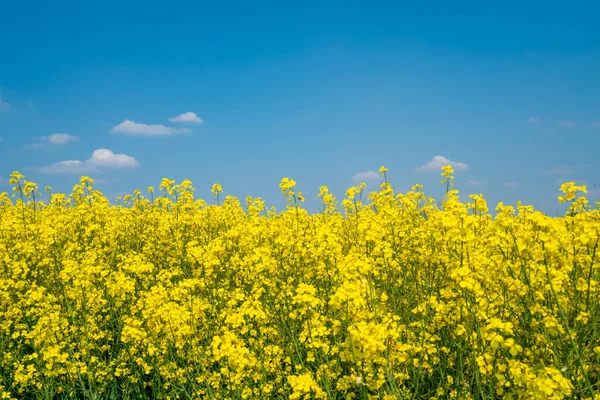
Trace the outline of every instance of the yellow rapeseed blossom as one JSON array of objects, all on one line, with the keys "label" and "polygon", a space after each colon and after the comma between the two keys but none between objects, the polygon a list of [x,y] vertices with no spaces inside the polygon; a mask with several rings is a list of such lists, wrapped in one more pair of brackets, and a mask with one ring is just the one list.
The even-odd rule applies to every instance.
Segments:
[{"label": "yellow rapeseed blossom", "polygon": [[95,188],[92,178],[82,177],[70,194],[48,192],[42,199],[37,185],[16,171],[11,174],[12,195],[0,193],[0,399],[42,398],[379,399],[476,399],[480,398],[531,399],[600,398],[600,210],[587,200],[585,186],[570,182],[563,184],[560,200],[568,207],[564,216],[551,217],[521,203],[511,206],[499,203],[493,216],[484,194],[473,194],[463,203],[454,184],[454,168],[444,165],[440,176],[446,192],[440,204],[425,195],[420,184],[407,193],[395,192],[382,165],[383,183],[369,194],[364,183],[350,188],[339,202],[325,185],[319,188],[320,212],[311,214],[300,205],[305,198],[291,178],[283,178],[279,186],[289,205],[283,212],[267,207],[261,198],[224,196],[220,184],[211,186],[216,206],[197,198],[191,181],[161,180],[157,197],[150,186],[147,199],[138,189],[113,204]]},{"label": "yellow rapeseed blossom", "polygon": [[214,183],[211,190],[212,195],[215,196],[223,192],[222,186],[220,184]]}]

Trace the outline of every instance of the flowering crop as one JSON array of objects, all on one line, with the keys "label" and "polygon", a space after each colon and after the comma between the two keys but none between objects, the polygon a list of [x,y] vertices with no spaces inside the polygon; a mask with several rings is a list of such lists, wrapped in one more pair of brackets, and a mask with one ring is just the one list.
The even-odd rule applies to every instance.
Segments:
[{"label": "flowering crop", "polygon": [[471,195],[468,203],[459,202],[451,166],[443,167],[442,182],[447,192],[442,205],[425,196],[419,184],[406,194],[395,193],[382,166],[383,183],[377,191],[366,194],[364,185],[350,188],[339,204],[326,187],[320,187],[321,213],[311,214],[301,207],[303,197],[291,179],[283,178],[280,187],[289,204],[281,213],[267,208],[261,199],[224,197],[221,185],[211,187],[216,206],[195,198],[192,182],[163,179],[157,194],[151,187],[147,198],[138,190],[113,206],[85,176],[69,195],[52,193],[47,187],[49,201],[41,201],[37,186],[15,171],[11,177],[15,199],[3,192],[0,201],[0,398],[207,398],[468,399],[493,398],[522,399],[600,398],[600,268],[599,264],[600,210],[585,199],[586,187],[567,182],[558,201],[570,203],[566,215],[553,218],[520,203],[515,207],[499,204],[492,218],[483,195]]}]

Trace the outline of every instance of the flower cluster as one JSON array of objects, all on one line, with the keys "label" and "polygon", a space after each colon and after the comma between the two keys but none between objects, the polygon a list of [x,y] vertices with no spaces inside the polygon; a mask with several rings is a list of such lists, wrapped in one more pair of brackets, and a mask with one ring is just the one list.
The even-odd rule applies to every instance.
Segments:
[{"label": "flower cluster", "polygon": [[149,187],[149,199],[137,191],[113,205],[94,186],[93,180],[84,176],[71,194],[49,193],[43,202],[35,184],[16,172],[10,177],[14,195],[0,195],[0,398],[159,398],[428,399],[531,398],[535,399],[600,398],[600,210],[592,208],[584,196],[586,188],[571,182],[563,184],[560,202],[571,202],[567,214],[553,218],[520,203],[515,207],[499,204],[493,217],[483,195],[473,195],[463,204],[454,185],[452,167],[445,166],[441,178],[447,194],[441,204],[424,195],[420,184],[407,193],[396,193],[389,182],[386,167],[379,169],[384,179],[379,189],[364,196],[365,184],[350,188],[339,204],[326,186],[320,187],[321,211],[312,215],[300,206],[303,198],[294,181],[285,177],[279,185],[289,204],[283,212],[267,208],[263,199],[247,197],[244,206],[216,183],[211,189],[217,203],[196,199],[191,181],[162,180],[157,193]]}]

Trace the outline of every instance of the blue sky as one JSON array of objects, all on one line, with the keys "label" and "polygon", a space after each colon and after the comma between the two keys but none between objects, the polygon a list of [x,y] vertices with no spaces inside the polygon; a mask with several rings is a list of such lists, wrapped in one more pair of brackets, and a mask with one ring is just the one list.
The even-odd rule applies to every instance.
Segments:
[{"label": "blue sky", "polygon": [[[98,188],[110,196],[158,184],[163,177],[192,180],[200,197],[209,198],[212,183],[221,182],[227,194],[261,196],[270,204],[284,205],[277,185],[283,176],[294,178],[307,197],[307,206],[316,210],[319,185],[327,185],[339,196],[360,177],[369,178],[384,163],[395,187],[402,191],[422,182],[428,195],[440,197],[439,172],[423,168],[438,155],[458,164],[457,185],[464,193],[484,193],[493,207],[499,201],[515,203],[518,199],[555,214],[558,181],[573,180],[587,182],[592,196],[600,199],[600,26],[597,17],[600,5],[589,2],[351,2],[154,2],[16,2],[0,1],[0,191],[10,189],[6,182],[11,171],[20,170],[29,179],[68,192],[82,173],[100,181]],[[185,113],[188,122],[172,120]]]}]

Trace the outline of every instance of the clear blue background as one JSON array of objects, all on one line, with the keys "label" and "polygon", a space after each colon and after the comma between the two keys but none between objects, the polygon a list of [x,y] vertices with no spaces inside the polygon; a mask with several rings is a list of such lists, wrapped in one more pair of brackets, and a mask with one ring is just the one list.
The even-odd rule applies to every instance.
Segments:
[{"label": "clear blue background", "polygon": [[[429,174],[414,172],[437,154],[468,165],[470,169],[457,173],[457,187],[466,193],[484,192],[493,207],[498,201],[513,203],[520,199],[552,214],[561,209],[556,204],[558,180],[587,181],[591,197],[600,198],[599,180],[600,118],[600,6],[599,2],[353,2],[92,2],[24,2],[0,0],[0,174],[4,182],[1,191],[10,189],[6,182],[11,171],[19,170],[42,186],[50,183],[58,191],[70,191],[78,175],[43,174],[39,168],[64,160],[85,160],[99,147],[137,158],[141,166],[90,174],[102,182],[98,188],[110,196],[158,184],[163,177],[192,180],[200,196],[208,199],[212,182],[221,182],[227,194],[261,196],[271,204],[284,205],[277,185],[284,175],[295,179],[306,195],[308,207],[316,211],[318,186],[326,184],[338,195],[354,184],[353,175],[387,166],[395,188],[406,191],[413,183],[423,183],[428,194],[439,197],[442,191],[437,172]],[[206,123],[189,126],[194,133],[156,137],[141,137],[110,133],[111,128],[128,118],[139,123],[183,127],[167,119],[192,110]],[[40,137],[62,132],[80,137],[80,142],[32,148]]]}]

